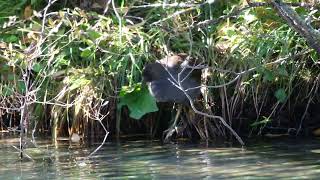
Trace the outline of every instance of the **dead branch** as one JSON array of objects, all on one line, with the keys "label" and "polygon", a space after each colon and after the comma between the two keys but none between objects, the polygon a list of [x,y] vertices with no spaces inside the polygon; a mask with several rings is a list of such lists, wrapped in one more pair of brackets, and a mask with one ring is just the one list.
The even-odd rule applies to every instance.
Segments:
[{"label": "dead branch", "polygon": [[[248,5],[241,8],[237,8],[228,14],[223,16],[218,17],[220,18],[210,20],[206,20],[198,23],[194,26],[191,28],[201,28],[205,27],[209,25],[214,25],[220,23],[220,22],[229,18],[238,16],[242,12],[251,8],[266,6],[272,6],[272,3],[266,2],[250,2],[249,0],[247,1]],[[298,7],[302,7],[310,9],[313,8],[320,8],[320,6],[319,4],[301,3],[281,3],[289,7],[289,6]]]},{"label": "dead branch", "polygon": [[298,14],[297,12],[296,12],[286,4],[281,2],[281,0],[276,1],[272,0],[271,3],[278,14],[281,17],[287,22],[289,26],[290,26],[296,31],[303,37],[304,37],[310,46],[317,51],[318,54],[320,54],[320,33],[314,29],[304,21],[302,19]]}]

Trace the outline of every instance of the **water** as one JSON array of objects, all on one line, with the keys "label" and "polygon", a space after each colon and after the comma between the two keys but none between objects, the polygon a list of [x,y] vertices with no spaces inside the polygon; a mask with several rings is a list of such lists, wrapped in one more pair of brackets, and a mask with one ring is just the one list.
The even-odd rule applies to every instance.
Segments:
[{"label": "water", "polygon": [[99,145],[97,144],[89,145],[71,144],[66,141],[59,142],[58,144],[54,144],[49,141],[37,140],[37,149],[30,142],[27,152],[32,159],[19,160],[17,151],[11,145],[18,145],[17,139],[9,138],[2,138],[0,141],[0,179],[111,179],[317,179],[320,175],[320,141],[317,139],[310,140],[300,139],[285,139],[250,141],[247,140],[247,147],[243,149],[239,147],[232,147],[228,144],[212,145],[183,143],[165,144],[164,145],[157,141],[126,141],[115,143],[108,142],[93,157],[87,158],[90,153]]}]

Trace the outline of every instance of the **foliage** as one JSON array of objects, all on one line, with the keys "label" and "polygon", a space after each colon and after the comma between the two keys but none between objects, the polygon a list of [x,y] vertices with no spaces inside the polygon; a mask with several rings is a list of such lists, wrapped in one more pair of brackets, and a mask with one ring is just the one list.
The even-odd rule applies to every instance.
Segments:
[{"label": "foliage", "polygon": [[[132,2],[119,0],[117,9],[110,8],[104,15],[78,8],[49,11],[45,20],[36,14],[22,15],[30,6],[32,11],[46,4],[40,1],[15,1],[13,6],[0,12],[2,28],[0,35],[0,72],[0,97],[11,108],[21,105],[21,98],[28,96],[35,105],[31,107],[36,121],[52,121],[56,129],[67,129],[69,134],[73,131],[85,132],[88,119],[92,119],[92,113],[100,102],[110,101],[109,107],[103,111],[120,111],[122,106],[128,106],[131,118],[140,119],[145,113],[157,111],[154,99],[147,93],[147,89],[141,86],[141,72],[144,64],[164,56],[172,52],[187,52],[192,56],[204,61],[214,70],[206,78],[207,85],[223,84],[234,79],[234,73],[219,72],[214,69],[226,69],[230,72],[242,72],[253,69],[243,74],[238,82],[225,88],[207,90],[209,95],[204,100],[206,109],[222,115],[231,122],[237,116],[247,116],[252,113],[240,114],[252,110],[257,115],[248,117],[247,128],[271,124],[276,112],[280,111],[279,104],[287,105],[303,103],[308,98],[319,72],[316,64],[320,57],[308,47],[304,39],[287,25],[270,7],[249,8],[238,15],[227,18],[218,23],[196,28],[195,23],[227,15],[243,5],[245,1],[215,1],[190,8],[175,6],[170,7],[149,6],[143,1]],[[219,123],[206,121],[208,128],[201,124],[195,128],[200,135],[209,130],[212,136],[226,134]],[[313,19],[311,24],[319,28],[318,12],[313,12],[311,17],[308,9],[298,8],[299,15]],[[106,118],[113,123],[120,120],[114,112]],[[0,7],[8,6],[9,1],[1,1]],[[62,4],[57,4],[54,10],[65,6]],[[254,123],[260,117],[265,117],[264,120]],[[249,107],[244,107],[243,102],[247,103]],[[285,59],[275,64],[278,59]],[[24,74],[31,78],[26,80]],[[212,108],[207,104],[215,104]],[[7,17],[16,14],[16,17]],[[33,46],[38,48],[35,52]]]},{"label": "foliage", "polygon": [[120,97],[120,103],[118,104],[119,108],[126,105],[129,108],[130,112],[129,116],[132,118],[139,120],[144,115],[148,113],[158,111],[158,106],[157,108],[155,97],[151,96],[148,90],[145,86],[141,86],[141,84],[137,84],[133,87],[123,86],[121,91],[119,95]]}]

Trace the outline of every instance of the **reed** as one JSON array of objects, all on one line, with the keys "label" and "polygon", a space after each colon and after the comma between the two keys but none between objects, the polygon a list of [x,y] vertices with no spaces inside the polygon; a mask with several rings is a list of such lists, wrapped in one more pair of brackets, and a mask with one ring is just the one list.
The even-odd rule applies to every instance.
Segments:
[{"label": "reed", "polygon": [[[123,1],[109,4],[109,10],[103,15],[96,12],[78,8],[71,9],[67,8],[68,4],[55,3],[53,7],[40,18],[35,15],[22,15],[28,6],[28,2],[18,3],[6,12],[0,11],[2,28],[0,35],[0,72],[1,130],[11,130],[20,124],[18,117],[25,116],[24,122],[27,129],[39,132],[51,132],[54,138],[61,136],[71,136],[74,132],[86,138],[104,135],[104,129],[99,122],[103,123],[112,135],[139,133],[157,134],[155,132],[163,130],[162,126],[168,126],[168,122],[158,118],[154,115],[145,115],[138,121],[131,118],[129,108],[117,106],[123,97],[128,97],[139,85],[144,64],[155,61],[173,52],[177,53],[184,52],[202,61],[209,66],[203,73],[204,89],[200,107],[204,112],[220,116],[240,134],[260,134],[267,126],[274,126],[282,122],[288,127],[295,127],[298,133],[307,115],[299,115],[300,119],[291,113],[305,105],[303,112],[307,112],[309,107],[316,106],[319,100],[318,91],[319,74],[318,65],[319,55],[307,46],[305,40],[281,20],[270,7],[249,8],[229,17],[239,7],[243,5],[245,1],[218,1],[211,4],[175,4],[170,2],[161,6],[155,1],[147,6],[143,0],[132,3]],[[218,120],[188,113],[186,109],[178,122],[185,132],[192,137],[197,136],[203,139],[212,139],[218,136],[228,136],[229,132]],[[319,28],[318,12],[311,12],[305,8],[297,8],[301,16],[310,16],[312,25]],[[200,27],[201,22],[214,19],[218,21]],[[21,115],[23,107],[27,107],[27,114]],[[41,10],[36,6],[31,4],[32,10]],[[7,16],[17,13],[16,19]],[[288,118],[279,119],[284,113]],[[44,1],[36,1],[40,7]],[[9,2],[2,1],[0,7]],[[235,79],[234,83],[227,83]]]}]

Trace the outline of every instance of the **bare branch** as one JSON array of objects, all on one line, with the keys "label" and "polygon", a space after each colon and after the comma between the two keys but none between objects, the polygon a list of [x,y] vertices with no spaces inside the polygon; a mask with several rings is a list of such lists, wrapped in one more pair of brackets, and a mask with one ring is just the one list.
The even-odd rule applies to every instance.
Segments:
[{"label": "bare branch", "polygon": [[99,106],[94,108],[95,109],[93,113],[93,115],[92,117],[92,113],[89,113],[90,116],[88,117],[94,120],[98,121],[104,130],[105,131],[105,135],[103,140],[99,146],[91,153],[90,154],[88,157],[91,157],[93,155],[104,145],[107,138],[109,134],[109,132],[102,122],[102,121],[105,117],[109,115],[109,111],[107,114],[103,115],[99,112],[101,112],[101,108],[106,105],[108,104],[108,102],[104,102],[102,99],[99,104],[98,102],[96,105],[97,106]]},{"label": "bare branch", "polygon": [[291,8],[286,4],[282,3],[283,2],[279,0],[277,1],[272,0],[271,3],[276,11],[288,24],[290,26],[295,30],[303,37],[304,37],[310,46],[317,51],[317,52],[320,56],[320,33],[314,29],[312,27],[302,20],[300,16]]},{"label": "bare branch", "polygon": [[[210,25],[212,25],[220,23],[220,22],[229,18],[238,16],[242,12],[251,8],[265,6],[272,6],[272,3],[262,2],[250,2],[249,0],[247,1],[248,5],[240,8],[237,8],[233,11],[226,15],[222,16],[218,17],[220,18],[209,20],[207,20],[200,22],[193,27],[194,28],[201,28]],[[320,6],[319,4],[301,3],[282,3],[288,6],[300,7],[309,8],[320,8]]]}]

